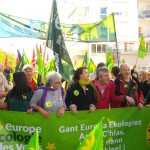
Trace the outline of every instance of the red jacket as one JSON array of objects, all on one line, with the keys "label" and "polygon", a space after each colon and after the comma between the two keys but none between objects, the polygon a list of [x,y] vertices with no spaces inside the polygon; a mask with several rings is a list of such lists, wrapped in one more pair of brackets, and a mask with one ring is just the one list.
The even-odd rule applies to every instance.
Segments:
[{"label": "red jacket", "polygon": [[101,92],[99,88],[97,83],[97,79],[96,79],[92,81],[95,86],[97,90],[98,97],[98,101],[96,105],[96,109],[105,109],[109,108],[111,95],[112,83],[111,81],[109,82],[107,86],[106,86],[103,95]]},{"label": "red jacket", "polygon": [[[125,87],[125,83],[122,79],[122,75],[119,80],[120,88],[119,88],[121,93],[123,94],[121,95],[116,95],[115,93],[116,87],[116,83],[114,82],[112,86],[111,99],[111,108],[118,108],[123,107],[122,103],[125,102],[126,91]],[[138,103],[143,103],[144,99],[144,97],[142,92],[141,89],[139,94],[138,89],[133,90],[135,91],[136,102],[136,106]],[[128,103],[125,103],[125,107],[129,107]],[[138,87],[136,83],[133,84],[135,84],[134,87]]]}]

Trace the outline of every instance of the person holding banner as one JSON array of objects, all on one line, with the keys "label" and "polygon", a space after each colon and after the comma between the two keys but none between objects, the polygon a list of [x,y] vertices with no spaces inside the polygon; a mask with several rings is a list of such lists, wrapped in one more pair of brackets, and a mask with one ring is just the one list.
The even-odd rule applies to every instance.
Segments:
[{"label": "person holding banner", "polygon": [[95,105],[97,101],[97,92],[95,87],[91,81],[90,82],[89,76],[90,76],[86,67],[80,67],[75,71],[74,78],[73,77],[74,82],[68,90],[67,89],[66,102],[67,107],[72,113],[73,114],[77,114],[77,110],[89,110],[89,112],[93,112],[95,109],[96,108]]},{"label": "person holding banner", "polygon": [[5,103],[1,104],[0,108],[3,109],[7,109],[13,111],[17,111],[26,112],[30,111],[30,109],[29,102],[33,94],[32,90],[28,84],[28,82],[26,76],[24,72],[17,72],[13,73],[13,86],[12,90],[10,90],[6,97]]},{"label": "person holding banner", "polygon": [[130,65],[123,63],[125,64],[121,64],[120,69],[120,74],[114,82],[113,85],[111,95],[111,108],[128,107],[136,106],[140,109],[143,108],[144,97],[142,92],[139,86],[136,82],[136,80],[132,77],[131,76],[131,70],[129,66]]},{"label": "person holding banner", "polygon": [[32,99],[31,97],[30,105],[33,109],[41,113],[41,115],[47,118],[49,117],[49,113],[52,112],[56,112],[58,117],[62,116],[65,112],[66,108],[65,99],[65,92],[63,87],[62,86],[62,77],[58,72],[52,71],[50,72],[48,72],[46,76],[46,85],[38,88],[36,91],[35,90]]},{"label": "person holding banner", "polygon": [[3,103],[9,90],[9,86],[6,78],[3,73],[4,69],[4,65],[0,62],[0,104],[2,101]]},{"label": "person holding banner", "polygon": [[97,70],[96,75],[96,79],[92,81],[95,86],[97,90],[98,96],[98,101],[96,105],[96,109],[106,109],[110,107],[111,92],[112,88],[112,83],[113,85],[112,81],[110,81],[109,75],[109,71],[107,67],[102,67],[98,69]]}]

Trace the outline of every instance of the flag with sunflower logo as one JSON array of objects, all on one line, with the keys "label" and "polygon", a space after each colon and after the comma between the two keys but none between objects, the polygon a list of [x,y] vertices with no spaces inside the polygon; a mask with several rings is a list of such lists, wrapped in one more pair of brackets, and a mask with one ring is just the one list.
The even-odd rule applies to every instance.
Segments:
[{"label": "flag with sunflower logo", "polygon": [[141,34],[141,38],[138,52],[138,57],[143,58],[144,58],[147,53],[146,45],[145,44],[145,40],[143,34]]},{"label": "flag with sunflower logo", "polygon": [[103,150],[103,124],[104,116],[101,120],[96,126],[89,134],[88,136],[81,144],[77,149],[78,150]]},{"label": "flag with sunflower logo", "polygon": [[39,150],[39,146],[38,135],[38,131],[34,132],[34,133],[31,138],[28,144],[29,145],[27,145],[25,150]]},{"label": "flag with sunflower logo", "polygon": [[112,52],[113,51],[109,50],[107,56],[106,61],[106,65],[108,68],[108,69],[110,73],[114,65],[114,62]]}]

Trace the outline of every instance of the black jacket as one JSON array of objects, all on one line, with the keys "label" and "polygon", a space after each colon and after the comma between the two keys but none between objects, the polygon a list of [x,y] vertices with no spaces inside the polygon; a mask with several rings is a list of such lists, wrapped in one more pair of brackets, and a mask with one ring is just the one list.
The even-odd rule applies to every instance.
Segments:
[{"label": "black jacket", "polygon": [[95,105],[97,100],[97,99],[94,95],[94,90],[92,86],[91,85],[87,85],[86,88],[85,93],[82,87],[77,83],[75,84],[73,84],[67,91],[66,100],[66,104],[69,110],[69,106],[72,104],[76,105],[77,106],[77,110],[88,110],[90,105],[91,104]]}]

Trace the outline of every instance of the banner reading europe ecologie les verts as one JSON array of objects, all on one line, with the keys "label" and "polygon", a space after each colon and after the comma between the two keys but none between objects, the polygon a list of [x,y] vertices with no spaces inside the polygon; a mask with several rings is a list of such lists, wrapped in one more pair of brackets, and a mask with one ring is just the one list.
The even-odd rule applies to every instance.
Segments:
[{"label": "banner reading europe ecologie les verts", "polygon": [[[27,144],[35,130],[38,130],[39,132],[40,150],[76,150],[80,143],[85,139],[87,135],[95,126],[99,122],[102,117],[105,117],[103,124],[104,150],[150,150],[150,107],[146,107],[139,111],[137,108],[128,108],[105,110],[97,110],[93,113],[89,113],[86,111],[81,111],[76,114],[78,115],[73,115],[69,112],[66,112],[63,117],[58,118],[55,113],[50,115],[50,118],[46,119],[38,113],[29,114],[17,112],[4,111],[0,111],[0,150],[24,150]],[[87,150],[88,150],[88,142],[87,144]]]}]

